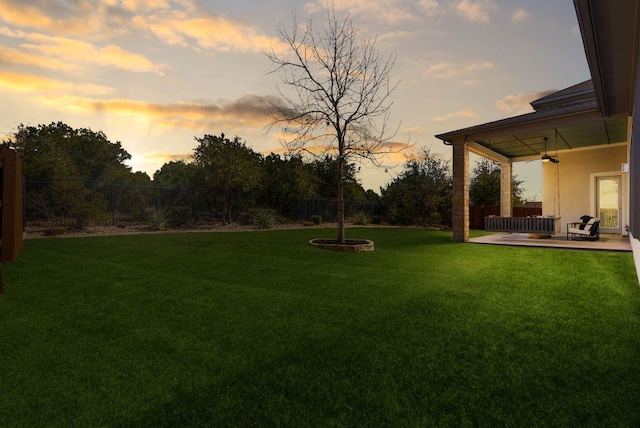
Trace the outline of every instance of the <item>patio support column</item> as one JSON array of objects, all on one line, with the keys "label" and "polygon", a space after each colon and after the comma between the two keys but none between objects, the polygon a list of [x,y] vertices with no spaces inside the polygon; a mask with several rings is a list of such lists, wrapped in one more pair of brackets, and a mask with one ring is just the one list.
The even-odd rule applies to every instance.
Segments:
[{"label": "patio support column", "polygon": [[500,167],[501,174],[500,179],[500,217],[512,217],[512,163],[510,159],[509,161],[501,162]]},{"label": "patio support column", "polygon": [[452,218],[453,240],[456,242],[465,242],[469,240],[469,149],[464,139],[453,141],[453,177],[452,200]]}]

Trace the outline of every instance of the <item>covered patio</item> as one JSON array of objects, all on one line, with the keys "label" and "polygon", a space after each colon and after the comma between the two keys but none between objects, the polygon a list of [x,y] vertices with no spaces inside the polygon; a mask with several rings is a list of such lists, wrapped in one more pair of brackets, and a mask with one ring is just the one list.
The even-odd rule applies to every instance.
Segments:
[{"label": "covered patio", "polygon": [[[512,218],[512,206],[511,191],[513,163],[542,160],[543,195],[542,200],[543,219],[527,219],[526,223],[532,225],[532,232],[550,223],[554,234],[563,234],[566,223],[576,221],[583,215],[600,216],[600,210],[594,197],[598,176],[618,176],[618,190],[622,200],[627,200],[628,174],[621,174],[621,165],[628,162],[629,132],[630,117],[626,114],[604,117],[599,110],[593,82],[589,80],[531,102],[534,112],[437,135],[444,143],[453,147],[453,228],[455,241],[464,242],[469,240],[469,153],[474,153],[500,164],[501,175],[500,192],[500,217],[506,220]],[[615,226],[605,232],[621,235],[625,234],[624,224],[628,224],[628,211],[625,206],[619,206]],[[527,232],[516,228],[511,232]],[[524,224],[513,220],[513,224]],[[502,224],[511,223],[503,220]],[[506,229],[490,229],[496,231]]]}]

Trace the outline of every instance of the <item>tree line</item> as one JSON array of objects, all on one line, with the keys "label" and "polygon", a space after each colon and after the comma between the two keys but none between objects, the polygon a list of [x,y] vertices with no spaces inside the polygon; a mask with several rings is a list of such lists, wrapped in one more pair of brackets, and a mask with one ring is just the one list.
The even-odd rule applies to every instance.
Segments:
[{"label": "tree line", "polygon": [[[271,153],[266,156],[256,152],[239,137],[228,138],[225,134],[196,137],[192,162],[174,161],[166,163],[150,177],[145,172],[134,172],[125,162],[132,158],[119,141],[111,142],[104,133],[84,128],[75,129],[61,122],[32,126],[20,125],[15,133],[2,143],[2,147],[16,150],[23,161],[23,171],[27,181],[36,180],[47,185],[29,196],[28,204],[37,205],[43,216],[61,215],[76,218],[78,227],[109,209],[108,205],[114,203],[92,189],[107,184],[129,185],[137,188],[156,187],[179,189],[182,197],[178,203],[189,207],[189,195],[199,194],[199,205],[209,207],[209,215],[225,222],[236,222],[249,208],[268,208],[282,214],[302,197],[336,198],[337,158],[327,155],[309,159],[300,155]],[[394,224],[449,225],[451,213],[451,172],[448,160],[424,147],[419,154],[406,161],[401,172],[377,193],[363,188],[358,178],[358,168],[352,163],[345,165],[343,174],[345,199],[372,202],[379,207],[379,220]],[[491,163],[483,162],[473,172],[471,189],[472,201],[476,204],[494,204],[495,194],[499,199],[499,169]],[[47,212],[47,206],[65,206],[65,212]],[[514,194],[517,200],[521,192],[520,181],[514,180]],[[147,208],[141,203],[139,207],[140,214]]]}]

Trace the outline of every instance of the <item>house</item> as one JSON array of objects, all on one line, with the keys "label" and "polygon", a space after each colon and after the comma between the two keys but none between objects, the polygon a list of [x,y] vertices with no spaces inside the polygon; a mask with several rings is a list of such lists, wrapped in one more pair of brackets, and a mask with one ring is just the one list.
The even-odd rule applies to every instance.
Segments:
[{"label": "house", "polygon": [[601,218],[601,232],[630,237],[636,260],[636,267],[640,266],[640,151],[640,4],[637,0],[574,0],[575,7],[591,75],[591,79],[531,102],[534,112],[445,133],[435,136],[453,147],[453,239],[458,242],[469,241],[469,151],[501,163],[501,217],[511,217],[511,179],[513,163],[542,158],[543,197],[542,202],[543,215],[557,219],[558,231],[564,232],[567,224],[585,214]]}]

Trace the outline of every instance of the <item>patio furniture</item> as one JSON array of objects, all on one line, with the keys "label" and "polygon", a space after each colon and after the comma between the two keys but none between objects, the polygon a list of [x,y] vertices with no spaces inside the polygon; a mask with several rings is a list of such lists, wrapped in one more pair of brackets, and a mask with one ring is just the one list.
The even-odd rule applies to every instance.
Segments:
[{"label": "patio furniture", "polygon": [[567,240],[571,239],[573,240],[586,239],[594,241],[599,239],[599,228],[600,218],[591,218],[586,222],[573,222],[567,224]]}]

